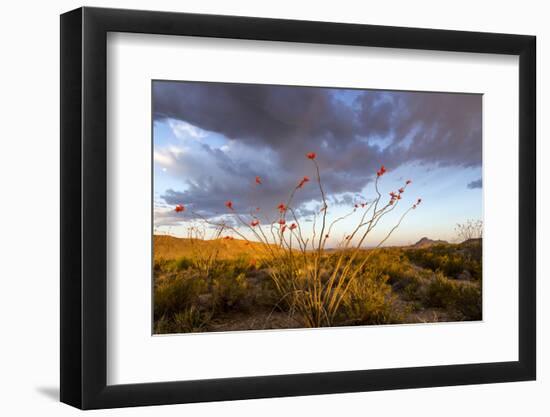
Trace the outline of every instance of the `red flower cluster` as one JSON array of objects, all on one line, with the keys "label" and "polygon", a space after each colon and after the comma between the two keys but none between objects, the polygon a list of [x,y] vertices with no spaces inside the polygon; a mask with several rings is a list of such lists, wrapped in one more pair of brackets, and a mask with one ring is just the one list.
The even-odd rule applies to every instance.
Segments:
[{"label": "red flower cluster", "polygon": [[233,210],[233,202],[230,200],[229,200],[225,202],[225,205],[228,209]]},{"label": "red flower cluster", "polygon": [[285,231],[287,227],[286,225],[282,225],[281,232],[285,232]]},{"label": "red flower cluster", "polygon": [[263,184],[262,183],[260,176],[256,176],[255,179],[255,183],[259,185]]},{"label": "red flower cluster", "polygon": [[381,165],[381,167],[377,172],[377,177],[379,177],[385,174],[387,171],[384,165]]},{"label": "red flower cluster", "polygon": [[391,198],[389,204],[392,205],[394,204],[396,200],[400,200],[402,198],[401,196],[405,191],[406,186],[413,182],[411,180],[407,180],[404,187],[399,188],[396,193],[393,191],[389,193],[389,194]]},{"label": "red flower cluster", "polygon": [[280,213],[284,213],[287,209],[286,205],[285,204],[281,202],[277,207]]},{"label": "red flower cluster", "polygon": [[258,222],[260,221],[256,219],[254,220],[249,224],[253,227],[258,226],[260,222]]},{"label": "red flower cluster", "polygon": [[293,230],[297,228],[297,227],[296,223],[292,223],[289,228],[291,230]]},{"label": "red flower cluster", "polygon": [[281,219],[277,222],[282,226],[286,224],[286,221],[283,219]]},{"label": "red flower cluster", "polygon": [[414,204],[412,208],[415,209],[422,201],[422,199],[420,198],[418,198],[416,203]]},{"label": "red flower cluster", "polygon": [[400,200],[401,198],[401,190],[402,189],[398,190],[398,193],[394,192],[393,191],[389,193],[391,197],[389,204],[392,205],[394,204],[396,200]]},{"label": "red flower cluster", "polygon": [[304,176],[300,181],[297,186],[297,188],[302,188],[304,184],[310,181],[310,180],[308,176]]},{"label": "red flower cluster", "polygon": [[185,207],[181,204],[177,204],[175,207],[174,211],[177,213],[185,211]]},{"label": "red flower cluster", "polygon": [[314,160],[316,157],[316,153],[314,152],[309,152],[311,153],[307,153],[306,156],[309,159]]}]

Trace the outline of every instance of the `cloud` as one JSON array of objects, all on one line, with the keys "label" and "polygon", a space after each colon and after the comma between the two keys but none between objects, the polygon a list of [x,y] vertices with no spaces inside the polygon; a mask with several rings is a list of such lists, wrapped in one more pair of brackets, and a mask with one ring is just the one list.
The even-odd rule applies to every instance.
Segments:
[{"label": "cloud", "polygon": [[467,188],[470,189],[475,189],[482,188],[482,180],[480,177],[480,179],[473,181],[467,184]]},{"label": "cloud", "polygon": [[181,139],[192,138],[198,140],[200,140],[206,136],[206,132],[190,124],[180,120],[170,119],[168,122],[170,128],[175,136]]},{"label": "cloud", "polygon": [[[155,122],[168,123],[177,132],[201,138],[183,152],[155,147],[155,157],[158,163],[170,163],[170,173],[184,179],[185,186],[168,190],[161,196],[167,203],[190,202],[210,214],[220,210],[227,199],[235,200],[244,212],[256,205],[267,208],[275,200],[285,201],[289,190],[305,175],[315,178],[314,165],[303,156],[308,152],[315,151],[322,169],[323,183],[326,193],[337,201],[349,200],[373,179],[373,175],[382,163],[391,171],[407,164],[422,164],[428,167],[439,166],[474,167],[481,165],[481,95],[376,91],[241,84],[155,81],[153,85],[153,111]],[[296,206],[317,200],[319,193],[313,180],[296,195]],[[210,143],[202,132],[210,132],[226,139],[226,143],[219,148]],[[264,185],[255,190],[250,183],[257,174],[266,178]]]}]

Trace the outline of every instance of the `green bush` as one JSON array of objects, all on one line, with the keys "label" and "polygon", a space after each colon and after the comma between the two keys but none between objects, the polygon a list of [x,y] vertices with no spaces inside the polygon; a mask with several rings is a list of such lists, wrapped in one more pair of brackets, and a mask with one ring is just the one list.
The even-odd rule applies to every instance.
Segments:
[{"label": "green bush", "polygon": [[176,313],[173,317],[173,321],[177,332],[197,332],[205,330],[212,317],[212,313],[210,312],[201,311],[200,309],[194,306],[192,306],[180,312]]},{"label": "green bush", "polygon": [[403,318],[396,310],[395,305],[395,297],[392,293],[391,286],[387,284],[389,276],[380,274],[365,274],[357,280],[353,282],[344,301],[344,305],[340,314],[341,324],[350,325],[385,324],[396,323],[400,322]]},{"label": "green bush", "polygon": [[462,320],[482,320],[482,298],[481,289],[478,285],[463,283],[465,284],[459,286],[458,295],[453,306],[456,312],[456,318]]},{"label": "green bush", "polygon": [[475,283],[457,281],[448,279],[441,272],[437,272],[426,288],[424,304],[429,307],[442,308],[450,310],[453,317],[459,320],[480,320],[482,316],[482,300],[481,289],[479,285]]},{"label": "green bush", "polygon": [[235,276],[228,274],[224,274],[218,277],[214,278],[212,291],[215,308],[223,312],[239,310],[239,309],[246,310],[250,305],[250,297],[248,297],[248,283],[244,273],[241,273]]},{"label": "green bush", "polygon": [[163,316],[171,316],[197,303],[198,297],[200,294],[207,291],[207,285],[206,281],[196,276],[188,277],[177,277],[165,280],[156,285],[154,295],[154,317],[157,319]]},{"label": "green bush", "polygon": [[435,245],[428,248],[412,249],[406,251],[406,257],[412,262],[422,267],[435,271],[441,271],[447,276],[456,278],[465,270],[469,272],[474,280],[481,280],[481,243],[473,243],[468,246],[444,245]]},{"label": "green bush", "polygon": [[156,334],[177,333],[199,332],[207,330],[212,317],[212,313],[204,311],[202,311],[194,306],[191,306],[168,317],[164,316],[160,317],[155,323],[155,327],[154,331]]}]

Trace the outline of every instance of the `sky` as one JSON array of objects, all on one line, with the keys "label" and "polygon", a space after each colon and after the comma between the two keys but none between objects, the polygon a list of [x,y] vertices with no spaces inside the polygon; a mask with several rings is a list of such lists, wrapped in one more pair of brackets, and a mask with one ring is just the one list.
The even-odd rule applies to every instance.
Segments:
[{"label": "sky", "polygon": [[[305,175],[312,179],[295,193],[292,206],[306,235],[312,235],[313,217],[323,207],[314,162],[305,156],[314,151],[327,201],[327,221],[354,212],[338,224],[327,241],[327,247],[335,247],[357,224],[361,215],[361,203],[370,202],[376,197],[374,182],[381,164],[388,170],[377,182],[384,204],[390,198],[388,194],[411,181],[394,211],[383,218],[363,246],[376,246],[419,197],[422,201],[418,208],[409,212],[384,245],[409,245],[424,237],[456,241],[455,225],[470,219],[482,219],[482,95],[472,94],[371,90],[202,82],[153,81],[154,205],[155,233],[185,237],[189,227],[208,221],[233,223],[239,231],[252,238],[245,228],[237,225],[234,214],[250,219],[250,212],[258,213],[261,225],[270,224],[277,216],[277,204],[287,201],[289,194]],[[178,203],[184,205],[186,211],[177,213],[173,210]],[[234,213],[224,207],[227,200],[233,201]],[[260,176],[261,184],[256,184],[255,177]],[[356,203],[360,208],[353,212]]]}]

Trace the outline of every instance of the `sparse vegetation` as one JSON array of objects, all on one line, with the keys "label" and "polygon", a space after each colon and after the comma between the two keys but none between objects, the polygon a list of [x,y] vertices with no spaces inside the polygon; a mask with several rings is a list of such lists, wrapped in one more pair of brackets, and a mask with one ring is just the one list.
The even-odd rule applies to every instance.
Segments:
[{"label": "sparse vegetation", "polygon": [[480,220],[476,220],[470,219],[463,223],[458,223],[455,228],[455,230],[459,242],[463,242],[472,239],[481,239],[483,231],[483,222]]},{"label": "sparse vegetation", "polygon": [[[356,281],[350,286],[332,322],[331,326],[407,323],[430,321],[479,320],[482,318],[480,259],[474,256],[480,254],[481,241],[468,243],[467,251],[463,245],[450,244],[423,248],[384,248],[360,251],[355,261],[359,265],[367,256],[370,260]],[[251,262],[254,258],[254,248],[247,253],[238,248],[239,256],[228,259],[223,249],[207,277],[191,257],[172,259],[158,258],[154,264],[155,283],[154,333],[170,333],[304,327],[308,325],[300,311],[292,304],[281,298],[280,293],[270,275],[270,264],[266,262]],[[455,276],[447,274],[446,265],[452,264],[445,259],[462,259],[462,270]],[[325,268],[337,263],[340,255],[335,251],[326,253],[323,263]],[[237,247],[243,246],[245,242],[237,239],[230,243]],[[175,238],[155,235],[155,242]],[[329,278],[328,270],[322,270],[323,281]],[[226,243],[221,240],[210,242],[214,246]]]}]

